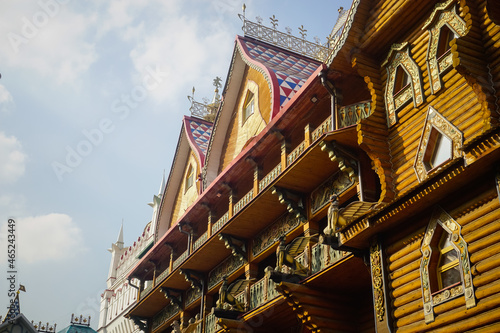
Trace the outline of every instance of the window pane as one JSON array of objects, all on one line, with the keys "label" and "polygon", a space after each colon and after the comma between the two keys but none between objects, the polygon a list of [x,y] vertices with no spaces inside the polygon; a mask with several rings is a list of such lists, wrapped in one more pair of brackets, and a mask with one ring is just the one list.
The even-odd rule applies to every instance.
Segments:
[{"label": "window pane", "polygon": [[457,252],[453,249],[452,248],[449,252],[442,254],[439,265],[439,267],[441,267],[447,264],[454,262],[458,262],[458,256]]},{"label": "window pane", "polygon": [[459,266],[458,265],[441,273],[442,288],[445,288],[461,281]]}]

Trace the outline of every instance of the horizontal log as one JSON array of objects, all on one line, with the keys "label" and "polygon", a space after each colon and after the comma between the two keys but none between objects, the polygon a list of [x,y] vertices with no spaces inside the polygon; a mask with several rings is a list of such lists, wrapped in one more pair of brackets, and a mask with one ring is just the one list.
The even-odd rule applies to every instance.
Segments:
[{"label": "horizontal log", "polygon": [[478,239],[473,242],[466,241],[469,245],[468,247],[469,253],[474,253],[481,250],[485,249],[490,246],[496,243],[500,243],[500,228],[500,220],[496,219],[495,223],[491,223],[484,228],[482,228],[481,233],[486,233],[482,236],[485,238]]},{"label": "horizontal log", "polygon": [[495,268],[500,267],[500,254],[496,254],[484,260],[473,265],[471,271],[473,275],[476,275],[481,274]]},{"label": "horizontal log", "polygon": [[420,259],[421,255],[420,251],[416,249],[403,257],[398,259],[393,262],[392,261],[389,265],[389,271],[392,272],[414,261],[418,259]]},{"label": "horizontal log", "polygon": [[398,319],[403,317],[414,313],[417,311],[421,311],[423,308],[423,303],[422,299],[418,299],[414,301],[403,306],[397,308],[393,313],[394,318]]},{"label": "horizontal log", "polygon": [[[468,214],[456,219],[456,220],[462,227],[462,235],[464,236],[473,231],[478,229],[488,223],[489,223],[489,218],[483,219],[480,217],[485,216],[490,216],[490,214],[496,215],[496,212],[491,213],[499,208],[500,208],[500,201],[496,199],[497,200],[492,200],[478,208],[472,212]],[[494,188],[488,192],[488,195],[491,195]],[[492,220],[495,217],[491,217]]]},{"label": "horizontal log", "polygon": [[417,289],[420,289],[421,285],[421,281],[420,278],[418,278],[398,288],[394,289],[391,293],[394,298],[396,298],[407,293]]},{"label": "horizontal log", "polygon": [[[411,242],[410,244],[406,245],[405,246],[402,242],[406,241],[407,240],[402,240],[400,244],[395,244],[387,247],[386,252],[387,250],[387,254],[389,254],[388,258],[388,262],[391,263],[419,249],[421,245],[421,238],[420,240]],[[422,231],[426,230],[424,229],[419,229],[417,233],[418,234]],[[400,250],[396,247],[398,247],[401,246]]]},{"label": "horizontal log", "polygon": [[[454,323],[450,323],[450,324],[443,328],[434,330],[433,332],[438,333],[459,332],[463,332],[466,330],[471,330],[481,326],[488,325],[497,321],[500,320],[500,309],[497,308],[474,316]],[[477,333],[476,329],[474,332]]]},{"label": "horizontal log", "polygon": [[497,280],[500,280],[500,267],[498,267],[491,270],[482,273],[478,275],[473,278],[473,283],[476,288],[482,286],[486,285]]},{"label": "horizontal log", "polygon": [[473,265],[474,264],[491,257],[496,254],[500,253],[500,243],[499,243],[492,245],[482,250],[477,252],[470,255],[470,261]]},{"label": "horizontal log", "polygon": [[400,287],[405,284],[420,277],[420,272],[417,268],[409,273],[403,276],[402,277],[392,281],[391,283],[391,287],[395,289],[396,288]]},{"label": "horizontal log", "polygon": [[422,297],[422,293],[421,289],[417,289],[412,291],[411,291],[395,299],[394,299],[393,303],[392,303],[395,308],[399,307],[414,301],[416,300],[420,300],[420,302]]}]

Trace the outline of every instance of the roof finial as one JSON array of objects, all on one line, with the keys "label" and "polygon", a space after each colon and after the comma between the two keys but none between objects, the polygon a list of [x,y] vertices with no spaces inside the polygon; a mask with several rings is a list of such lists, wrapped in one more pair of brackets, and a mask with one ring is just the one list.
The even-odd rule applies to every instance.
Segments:
[{"label": "roof finial", "polygon": [[164,192],[165,184],[165,170],[164,168],[163,173],[162,180],[158,194],[160,196],[162,196]]},{"label": "roof finial", "polygon": [[116,243],[116,244],[119,248],[123,248],[124,243],[123,236],[123,220],[122,218],[122,222],[119,233]]}]

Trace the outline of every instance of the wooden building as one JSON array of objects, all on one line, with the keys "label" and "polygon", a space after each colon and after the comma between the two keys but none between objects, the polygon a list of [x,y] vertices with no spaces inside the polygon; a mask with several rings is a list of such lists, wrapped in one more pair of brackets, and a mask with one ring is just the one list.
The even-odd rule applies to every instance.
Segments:
[{"label": "wooden building", "polygon": [[498,125],[500,89],[500,7],[497,1],[477,0],[414,1],[410,0],[355,0],[347,11],[341,11],[326,46],[317,45],[243,18],[245,36],[236,38],[234,51],[220,105],[212,124],[193,117],[185,117],[174,162],[158,214],[154,244],[128,276],[140,280],[137,303],[127,314],[146,332],[500,332],[500,130]]}]

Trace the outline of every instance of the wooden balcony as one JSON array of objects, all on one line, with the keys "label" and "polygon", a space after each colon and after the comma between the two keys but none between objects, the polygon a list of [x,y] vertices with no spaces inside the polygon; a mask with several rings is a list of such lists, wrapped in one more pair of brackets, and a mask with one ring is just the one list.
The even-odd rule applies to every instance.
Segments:
[{"label": "wooden balcony", "polygon": [[[140,291],[139,303],[130,311],[135,315],[145,316],[149,313],[158,313],[161,309],[170,306],[169,302],[160,291],[160,286],[184,290],[190,286],[178,273],[178,269],[192,269],[201,271],[210,276],[210,272],[216,269],[217,262],[221,262],[230,253],[217,238],[221,231],[245,239],[251,239],[287,212],[287,207],[279,203],[276,195],[271,193],[274,186],[282,187],[300,193],[310,193],[331,175],[338,171],[338,167],[330,161],[328,155],[320,149],[319,142],[332,135],[332,140],[348,142],[350,147],[356,147],[356,133],[353,127],[337,130],[330,135],[333,120],[329,117],[311,132],[308,126],[304,131],[304,139],[292,149],[281,149],[281,160],[265,174],[253,177],[254,186],[232,205],[230,200],[229,209],[214,222],[208,221],[208,230],[203,233],[176,258],[158,275],[146,289]],[[348,127],[370,114],[370,104],[365,102],[339,108],[337,123],[344,127]],[[310,265],[312,275],[324,269],[341,256],[335,252],[327,251],[324,246],[316,245],[311,250],[312,255]],[[254,285],[249,297],[248,309],[256,307],[277,295],[272,282],[259,280],[260,287]],[[312,213],[307,211],[306,218],[318,219],[326,214],[326,209]],[[212,294],[216,286],[220,284],[221,276],[206,285]],[[242,274],[243,265],[233,272]],[[269,249],[257,255],[261,257],[268,254]],[[261,218],[262,211],[266,211],[266,219]],[[255,256],[251,254],[249,260],[254,260]],[[219,253],[215,257],[209,253]],[[319,169],[314,166],[323,165]],[[153,296],[148,301],[148,295]],[[169,317],[169,322],[174,317]]]}]

